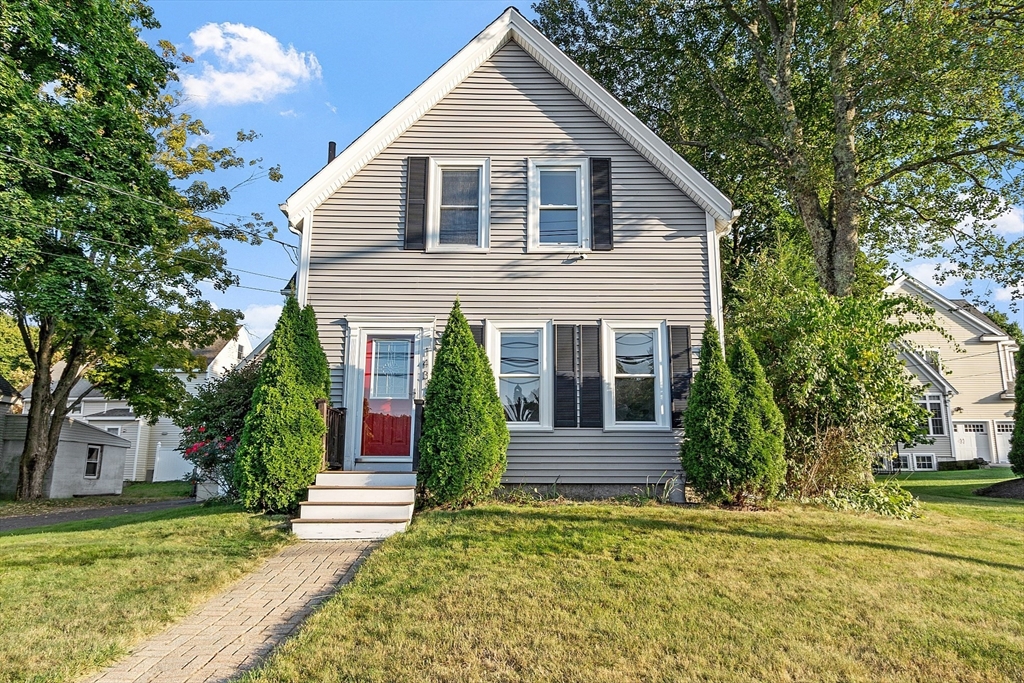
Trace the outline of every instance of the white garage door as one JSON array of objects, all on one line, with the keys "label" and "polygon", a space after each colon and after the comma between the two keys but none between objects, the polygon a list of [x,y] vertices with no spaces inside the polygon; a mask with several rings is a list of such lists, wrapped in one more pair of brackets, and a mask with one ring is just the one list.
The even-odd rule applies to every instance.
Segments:
[{"label": "white garage door", "polygon": [[1003,463],[1009,462],[1010,440],[1014,427],[1014,422],[996,422],[996,438],[998,462]]},{"label": "white garage door", "polygon": [[958,460],[969,460],[977,458],[981,458],[988,462],[992,461],[989,443],[988,423],[982,422],[963,422],[954,424],[954,428]]}]

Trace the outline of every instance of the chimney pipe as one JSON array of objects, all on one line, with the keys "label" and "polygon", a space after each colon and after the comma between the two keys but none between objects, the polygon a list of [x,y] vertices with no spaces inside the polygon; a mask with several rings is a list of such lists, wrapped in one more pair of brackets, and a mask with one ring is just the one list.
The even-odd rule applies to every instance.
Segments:
[{"label": "chimney pipe", "polygon": [[330,141],[328,145],[328,165],[335,158],[336,154],[336,141]]}]

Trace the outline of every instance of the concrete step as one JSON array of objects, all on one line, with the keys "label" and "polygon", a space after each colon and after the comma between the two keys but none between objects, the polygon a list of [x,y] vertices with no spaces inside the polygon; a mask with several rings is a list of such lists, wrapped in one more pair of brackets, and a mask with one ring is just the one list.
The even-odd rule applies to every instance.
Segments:
[{"label": "concrete step", "polygon": [[317,473],[315,486],[367,486],[372,487],[395,486],[416,486],[416,472],[379,472],[354,470],[355,471],[334,471]]},{"label": "concrete step", "polygon": [[401,503],[413,503],[415,499],[415,488],[411,486],[395,486],[391,487],[369,486],[313,486],[308,489],[308,502],[330,502]]},{"label": "concrete step", "polygon": [[401,520],[408,521],[412,519],[413,507],[413,502],[376,503],[354,502],[343,503],[337,502],[302,502],[300,506],[300,519],[304,520],[321,519],[336,519],[340,518],[369,521],[380,520]]},{"label": "concrete step", "polygon": [[347,540],[351,539],[366,540],[378,540],[405,531],[408,526],[408,520],[377,520],[370,522],[359,520],[342,519],[308,520],[298,519],[292,521],[292,529],[297,538],[304,540]]}]

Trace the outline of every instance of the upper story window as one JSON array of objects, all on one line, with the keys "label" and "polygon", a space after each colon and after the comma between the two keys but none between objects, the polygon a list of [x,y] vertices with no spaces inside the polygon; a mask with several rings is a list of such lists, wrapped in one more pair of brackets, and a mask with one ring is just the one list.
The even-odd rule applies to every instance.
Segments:
[{"label": "upper story window", "polygon": [[553,158],[549,159],[530,159],[528,170],[529,198],[528,233],[528,243],[530,251],[563,251],[567,249],[590,249],[590,222],[588,218],[589,194],[589,159],[563,159]]},{"label": "upper story window", "polygon": [[430,206],[428,214],[426,248],[430,251],[482,251],[487,249],[489,240],[489,187],[490,165],[488,159],[447,159],[431,158],[432,177],[428,185],[430,189]]},{"label": "upper story window", "polygon": [[69,413],[71,415],[79,415],[83,414],[83,404],[80,402],[71,407]]},{"label": "upper story window", "polygon": [[665,339],[667,335],[665,323],[653,322],[648,324],[626,323],[605,323],[603,346],[609,350],[605,355],[606,398],[605,405],[605,428],[630,429],[669,428],[669,420]]},{"label": "upper story window", "polygon": [[925,359],[934,369],[941,371],[942,369],[940,350],[936,347],[929,347],[922,350]]},{"label": "upper story window", "polygon": [[930,394],[925,396],[923,400],[917,402],[919,405],[929,411],[931,415],[924,426],[927,430],[928,436],[940,436],[945,434],[945,423],[942,406],[943,404],[941,396],[936,394]]}]

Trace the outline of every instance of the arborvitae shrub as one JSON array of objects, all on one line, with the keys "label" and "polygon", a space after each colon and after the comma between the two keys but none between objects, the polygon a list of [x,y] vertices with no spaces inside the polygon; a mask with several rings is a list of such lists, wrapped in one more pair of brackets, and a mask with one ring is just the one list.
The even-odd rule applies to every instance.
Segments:
[{"label": "arborvitae shrub", "polygon": [[311,387],[300,369],[300,358],[313,356],[308,349],[300,352],[301,342],[309,342],[301,334],[301,313],[295,298],[289,298],[274,331],[253,397],[251,409],[246,417],[235,465],[235,481],[241,501],[248,509],[278,512],[295,510],[302,493],[313,481],[322,464],[322,439],[327,427],[314,403],[323,386]]},{"label": "arborvitae shrub", "polygon": [[735,445],[735,463],[736,479],[730,483],[737,500],[771,499],[777,494],[785,479],[786,468],[784,446],[785,427],[782,415],[774,400],[773,393],[756,353],[741,332],[730,348],[729,366],[734,383],[737,405],[733,420],[732,432]]},{"label": "arborvitae shrub", "polygon": [[1016,367],[1015,386],[1015,404],[1013,417],[1015,421],[1014,431],[1011,437],[1011,446],[1009,456],[1012,472],[1019,477],[1024,477],[1024,413],[1021,408],[1024,404],[1024,347],[1015,354]]},{"label": "arborvitae shrub", "polygon": [[694,378],[684,418],[684,436],[681,448],[681,463],[687,474],[687,481],[699,495],[710,503],[731,500],[732,483],[737,479],[738,473],[734,466],[736,444],[732,432],[736,403],[734,383],[720,346],[718,333],[713,320],[708,319],[705,326],[699,360],[700,366]]},{"label": "arborvitae shrub", "polygon": [[509,439],[505,418],[489,362],[483,350],[477,344],[456,300],[442,336],[431,378],[426,389],[422,434],[419,443],[418,479],[424,502],[429,505],[461,506],[473,503],[490,494],[499,484],[506,467],[506,455]]},{"label": "arborvitae shrub", "polygon": [[319,339],[316,316],[312,305],[307,305],[301,310],[296,333],[296,346],[297,362],[302,379],[309,387],[315,398],[328,398],[330,394],[330,374],[327,359]]}]

